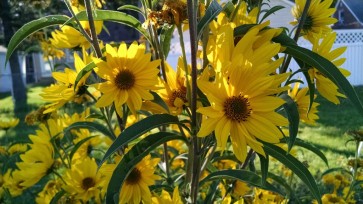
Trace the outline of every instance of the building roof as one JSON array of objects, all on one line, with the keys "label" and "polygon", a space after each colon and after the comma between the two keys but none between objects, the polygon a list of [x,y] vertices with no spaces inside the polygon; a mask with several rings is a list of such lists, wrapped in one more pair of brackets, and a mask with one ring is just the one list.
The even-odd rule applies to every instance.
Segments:
[{"label": "building roof", "polygon": [[356,19],[362,24],[363,24],[363,1],[361,0],[342,0],[342,1],[350,10]]}]

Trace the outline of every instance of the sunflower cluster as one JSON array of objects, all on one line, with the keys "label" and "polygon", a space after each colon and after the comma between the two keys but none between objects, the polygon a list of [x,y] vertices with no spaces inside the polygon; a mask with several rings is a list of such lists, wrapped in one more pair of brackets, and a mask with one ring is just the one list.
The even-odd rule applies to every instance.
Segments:
[{"label": "sunflower cluster", "polygon": [[[192,56],[191,65],[185,52],[182,24],[189,26],[187,11],[187,2],[180,0],[167,0],[157,9],[153,2],[142,1],[143,9],[132,6],[123,6],[140,13],[145,17],[145,25],[154,24],[144,29],[141,22],[124,14],[119,16],[116,11],[88,13],[88,17],[98,13],[97,19],[107,19],[135,27],[149,42],[119,42],[107,43],[92,41],[90,33],[101,33],[103,23],[95,20],[95,30],[91,31],[89,21],[81,21],[74,25],[71,20],[52,33],[49,41],[43,42],[44,55],[60,56],[59,49],[73,49],[74,65],[52,72],[54,83],[44,89],[40,95],[46,104],[26,117],[25,122],[38,128],[25,141],[0,148],[1,161],[0,184],[0,201],[32,193],[36,203],[176,203],[280,203],[294,202],[298,197],[287,187],[288,195],[276,185],[290,186],[295,174],[307,184],[317,200],[319,190],[305,163],[300,161],[296,149],[292,149],[294,142],[322,157],[320,150],[296,138],[299,122],[314,126],[319,118],[315,99],[319,96],[311,89],[316,88],[321,96],[336,104],[345,96],[332,76],[319,66],[291,51],[291,47],[310,56],[318,56],[316,61],[329,60],[329,69],[335,69],[343,78],[350,73],[341,67],[345,59],[340,57],[346,48],[332,49],[336,35],[328,26],[336,21],[331,17],[334,9],[330,7],[332,0],[313,0],[307,10],[305,22],[301,18],[305,5],[305,0],[297,0],[293,11],[296,21],[292,24],[302,26],[302,32],[295,34],[306,37],[313,45],[310,52],[297,46],[282,28],[270,28],[270,22],[264,20],[275,8],[269,11],[261,10],[255,1],[228,2],[223,9],[216,1],[193,5],[198,12],[197,40],[200,45]],[[323,184],[333,188],[320,199],[324,202],[346,198],[353,199],[352,180],[328,174],[323,177]],[[179,56],[175,68],[167,62],[168,45],[176,26],[179,32],[183,55]],[[71,1],[67,4],[73,15],[85,9],[83,1]],[[289,70],[289,58],[281,54],[286,53],[296,58],[304,66],[297,70]],[[268,168],[270,160],[282,164],[274,169],[279,172],[273,175]],[[15,120],[8,123],[0,121],[0,128],[7,130],[19,122]],[[296,77],[302,71],[309,86],[300,87],[304,80]],[[100,7],[103,1],[93,1],[95,6]]]}]

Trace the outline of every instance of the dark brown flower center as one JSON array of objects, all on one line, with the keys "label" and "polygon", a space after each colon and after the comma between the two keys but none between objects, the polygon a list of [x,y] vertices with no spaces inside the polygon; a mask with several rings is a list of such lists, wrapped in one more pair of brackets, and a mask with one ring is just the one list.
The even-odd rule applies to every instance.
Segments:
[{"label": "dark brown flower center", "polygon": [[308,15],[308,17],[307,15],[305,21],[303,25],[303,30],[306,31],[306,32],[311,30],[313,26],[313,19],[312,17]]},{"label": "dark brown flower center", "polygon": [[133,73],[131,71],[127,70],[122,70],[116,75],[115,80],[114,82],[118,89],[123,90],[127,90],[131,88],[132,88],[135,83],[135,77]]},{"label": "dark brown flower center", "polygon": [[170,105],[173,106],[174,106],[174,101],[177,99],[175,98],[179,98],[185,103],[187,102],[186,93],[187,92],[183,90],[179,90],[179,89],[177,90],[173,90],[173,91],[170,97]]},{"label": "dark brown flower center", "polygon": [[224,103],[224,109],[225,115],[227,118],[237,122],[246,121],[249,116],[250,116],[252,109],[250,108],[250,104],[248,100],[248,99],[241,95],[237,95],[239,96],[233,96],[228,98]]},{"label": "dark brown flower center", "polygon": [[89,177],[87,177],[83,179],[82,182],[82,187],[84,190],[88,190],[88,189],[93,187],[95,186],[95,182],[93,178]]},{"label": "dark brown flower center", "polygon": [[130,174],[128,176],[126,180],[126,183],[130,185],[132,185],[136,184],[140,181],[141,177],[141,172],[136,168],[134,168]]}]

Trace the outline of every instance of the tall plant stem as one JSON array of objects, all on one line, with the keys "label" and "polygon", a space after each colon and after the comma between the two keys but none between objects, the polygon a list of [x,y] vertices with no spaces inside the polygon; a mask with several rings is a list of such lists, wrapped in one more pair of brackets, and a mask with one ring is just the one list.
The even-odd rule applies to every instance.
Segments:
[{"label": "tall plant stem", "polygon": [[[305,6],[304,7],[303,12],[299,20],[299,23],[295,33],[294,38],[293,38],[295,42],[297,42],[304,25],[307,15],[307,13],[311,3],[311,0],[306,0]],[[288,55],[286,59],[283,64],[283,65],[281,69],[281,73],[285,73],[286,72],[289,65],[291,61],[291,55]]]},{"label": "tall plant stem", "polygon": [[92,44],[93,47],[95,51],[98,58],[100,58],[102,57],[102,53],[99,45],[96,30],[94,20],[92,12],[91,4],[90,0],[86,0],[84,1],[85,3],[87,15],[89,21],[90,29]]},{"label": "tall plant stem", "polygon": [[197,59],[196,61],[197,54],[197,45],[198,41],[197,36],[197,12],[198,0],[188,0],[187,5],[189,25],[190,29],[189,30],[190,34],[191,54],[191,99],[190,103],[191,109],[191,130],[192,136],[191,138],[192,142],[192,146],[193,160],[187,162],[192,162],[192,171],[191,186],[191,190],[190,194],[192,203],[197,203],[197,198],[199,186],[200,166],[200,149],[198,139],[196,134],[198,129],[197,122],[196,103],[197,105]]},{"label": "tall plant stem", "polygon": [[185,72],[186,78],[187,84],[186,82],[187,88],[187,97],[188,101],[191,101],[191,89],[189,79],[189,73],[187,61],[186,56],[185,46],[183,33],[181,25],[178,25],[177,28],[180,39],[180,43],[182,52],[182,56],[184,67],[183,67]]}]

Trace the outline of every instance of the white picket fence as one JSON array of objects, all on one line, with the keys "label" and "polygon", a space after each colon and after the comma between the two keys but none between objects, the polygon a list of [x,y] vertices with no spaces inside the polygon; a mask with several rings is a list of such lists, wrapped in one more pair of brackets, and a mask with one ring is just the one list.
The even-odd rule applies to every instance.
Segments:
[{"label": "white picket fence", "polygon": [[[340,57],[346,58],[346,62],[341,66],[351,72],[351,76],[348,77],[348,79],[352,85],[363,85],[363,29],[350,29],[348,30],[336,30],[337,34],[337,38],[333,48],[337,48],[339,47],[346,46],[347,48],[346,52]],[[176,66],[178,57],[181,56],[181,49],[179,41],[179,37],[177,33],[175,33],[171,45],[171,47],[167,61],[175,68]],[[301,39],[298,44],[311,50],[311,45],[308,41]],[[190,54],[189,50],[190,44],[187,37],[187,33],[185,33],[184,38],[186,38],[185,42],[187,55],[191,55]],[[293,71],[298,69],[298,65],[293,61],[290,67]]]}]

